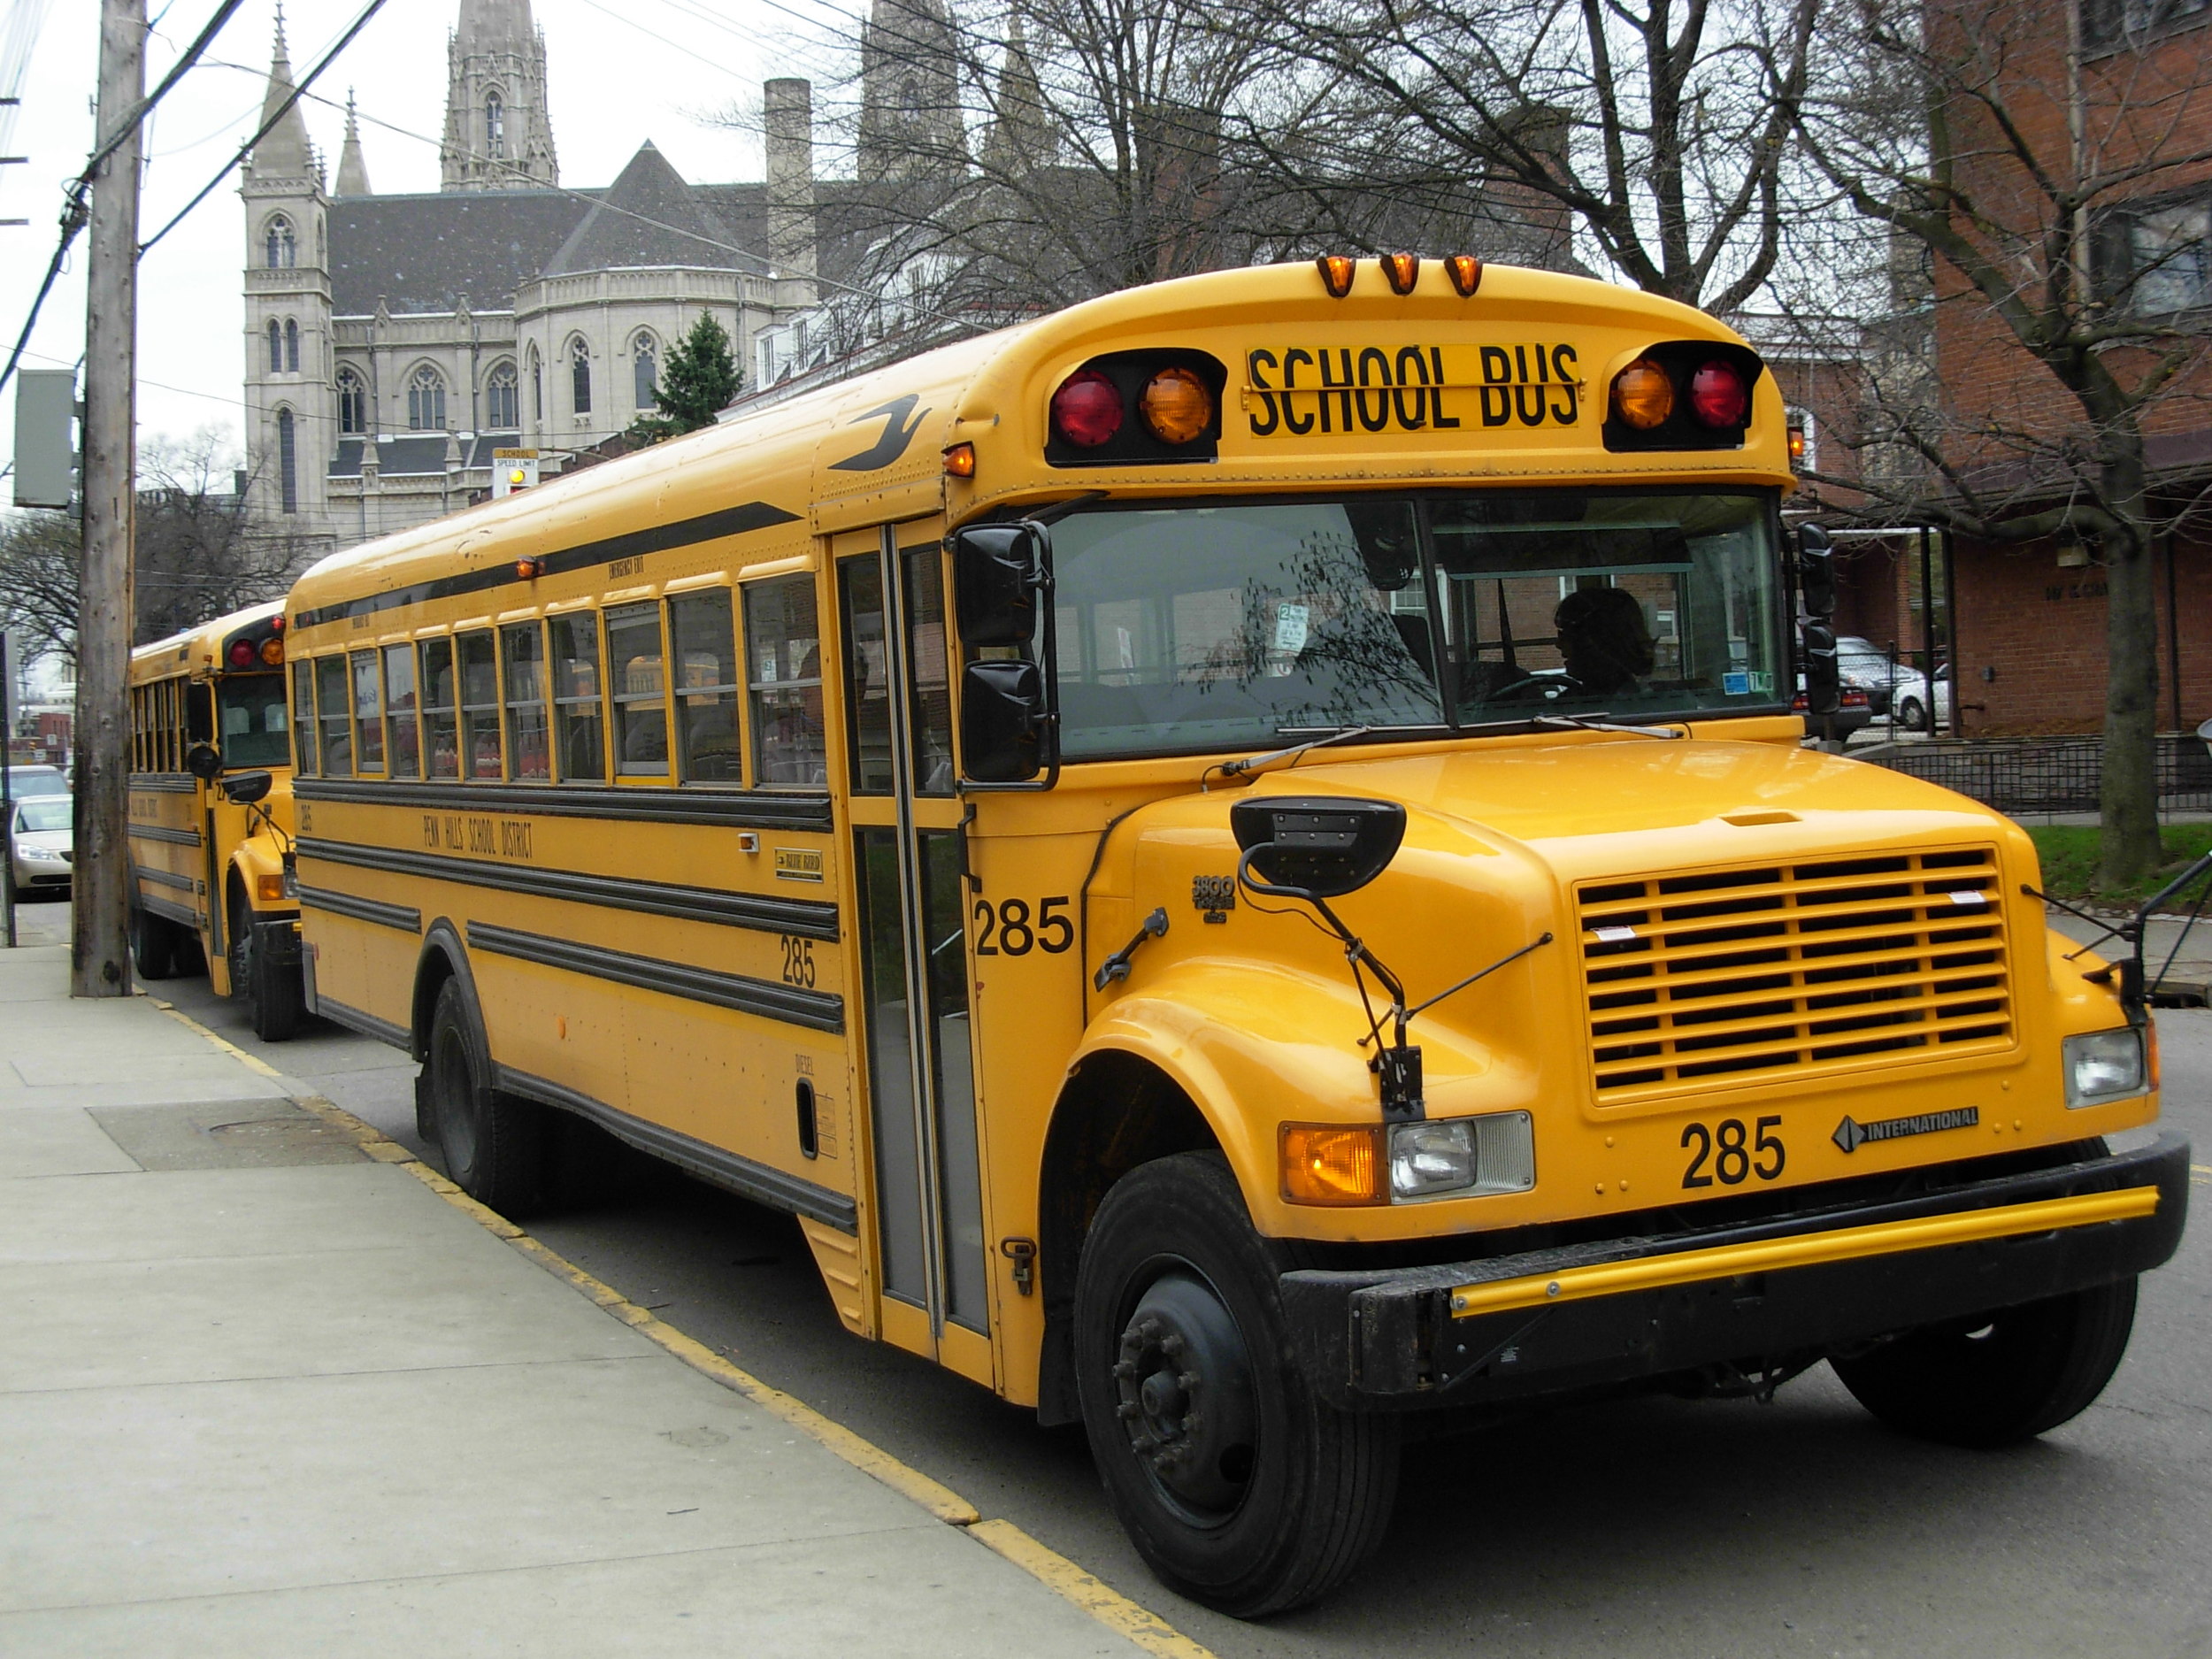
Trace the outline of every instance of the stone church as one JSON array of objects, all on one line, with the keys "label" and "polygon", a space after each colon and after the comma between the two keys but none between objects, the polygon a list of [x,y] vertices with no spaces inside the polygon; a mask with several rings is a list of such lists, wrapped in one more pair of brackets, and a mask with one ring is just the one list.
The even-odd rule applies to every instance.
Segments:
[{"label": "stone church", "polygon": [[[438,192],[377,196],[350,107],[334,181],[330,184],[296,104],[258,143],[245,170],[244,398],[256,518],[313,554],[415,525],[458,508],[490,485],[495,448],[538,448],[551,472],[561,457],[618,434],[652,407],[659,364],[703,312],[718,318],[749,376],[756,335],[806,314],[818,298],[810,83],[787,78],[765,83],[766,181],[687,184],[649,141],[605,188],[564,187],[548,112],[546,49],[526,0],[463,0],[449,44],[449,97]],[[292,94],[292,77],[280,21],[264,110],[272,114]]]}]

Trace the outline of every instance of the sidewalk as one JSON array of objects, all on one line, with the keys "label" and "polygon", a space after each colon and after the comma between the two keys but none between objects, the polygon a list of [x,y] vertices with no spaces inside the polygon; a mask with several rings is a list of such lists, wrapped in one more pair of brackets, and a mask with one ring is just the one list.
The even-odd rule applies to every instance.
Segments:
[{"label": "sidewalk", "polygon": [[56,943],[0,953],[0,1652],[56,1655],[1131,1655],[1143,1650],[1012,1563],[1026,1541],[1004,1523],[951,1526],[772,1411],[702,1373],[472,1218],[406,1168],[369,1157],[358,1140],[147,1000],[68,1001],[65,949]]}]

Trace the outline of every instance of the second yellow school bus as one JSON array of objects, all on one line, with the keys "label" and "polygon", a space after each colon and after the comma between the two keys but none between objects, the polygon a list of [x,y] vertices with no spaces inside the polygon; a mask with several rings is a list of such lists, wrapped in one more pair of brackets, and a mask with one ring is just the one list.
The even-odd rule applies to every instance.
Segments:
[{"label": "second yellow school bus", "polygon": [[1087,1432],[1113,1505],[1148,1562],[1179,1591],[1248,1616],[1317,1596],[1354,1567],[1388,1517],[1404,1418],[1610,1387],[1760,1392],[1824,1358],[1870,1409],[1904,1431],[1973,1445],[2016,1441],[2078,1413],[2121,1360],[2140,1274],[2175,1249],[2186,1206],[2187,1143],[2157,1130],[2156,1051],[2135,982],[2050,942],[2026,837],[1970,800],[1801,746],[1797,608],[1815,693],[1830,682],[1821,537],[1785,540],[1782,400],[1756,355],[1708,317],[1591,280],[1402,257],[1227,273],[1120,294],[775,405],[552,486],[326,559],[289,597],[301,885],[314,1005],[419,1057],[421,1124],[471,1194],[517,1212],[547,1200],[554,1145],[587,1123],[797,1217],[843,1322]]}]

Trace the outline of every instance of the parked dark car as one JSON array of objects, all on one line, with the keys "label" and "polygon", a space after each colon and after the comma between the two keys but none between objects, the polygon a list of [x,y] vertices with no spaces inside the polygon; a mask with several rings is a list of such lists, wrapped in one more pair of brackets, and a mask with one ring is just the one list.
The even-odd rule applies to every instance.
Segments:
[{"label": "parked dark car", "polygon": [[1801,673],[1791,709],[1806,718],[1809,736],[1825,737],[1845,743],[1874,718],[1868,692],[1857,686],[1847,685],[1841,688],[1839,709],[1832,717],[1816,717],[1809,713],[1809,699]]},{"label": "parked dark car", "polygon": [[1847,685],[1856,686],[1866,693],[1872,715],[1886,716],[1889,711],[1896,686],[1901,681],[1916,677],[1909,664],[1893,661],[1888,654],[1862,636],[1841,636],[1836,641],[1839,673]]}]

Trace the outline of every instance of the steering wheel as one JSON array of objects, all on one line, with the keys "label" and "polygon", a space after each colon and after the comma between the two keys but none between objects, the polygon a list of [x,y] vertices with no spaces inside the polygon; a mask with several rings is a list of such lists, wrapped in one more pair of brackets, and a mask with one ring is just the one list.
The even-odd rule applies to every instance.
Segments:
[{"label": "steering wheel", "polygon": [[1563,672],[1532,674],[1488,693],[1489,700],[1517,699],[1528,701],[1539,696],[1554,701],[1563,695],[1584,694],[1586,688],[1581,681]]}]

